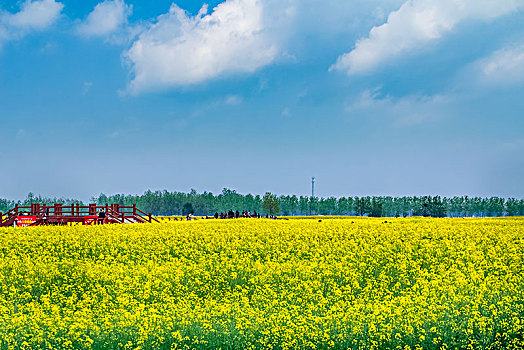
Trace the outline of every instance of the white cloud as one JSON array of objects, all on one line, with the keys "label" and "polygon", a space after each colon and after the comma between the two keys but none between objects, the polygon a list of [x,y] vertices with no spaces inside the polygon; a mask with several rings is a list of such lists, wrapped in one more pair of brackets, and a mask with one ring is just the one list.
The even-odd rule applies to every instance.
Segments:
[{"label": "white cloud", "polygon": [[[211,14],[207,14],[207,6],[204,6],[196,16],[190,16],[185,11],[173,4],[167,14],[159,16],[156,22],[147,31],[143,32],[124,55],[131,67],[134,78],[128,87],[129,92],[137,93],[169,86],[178,86],[199,83],[227,74],[236,73],[250,73],[270,64],[282,53],[274,23],[268,26],[268,20],[277,21],[265,14],[265,8],[268,4],[259,0],[227,0],[216,7]],[[274,17],[292,16],[292,11],[289,7]]]},{"label": "white cloud", "polygon": [[230,95],[226,98],[225,103],[228,105],[238,105],[242,103],[243,101],[243,100],[242,96],[238,95]]},{"label": "white cloud", "polygon": [[281,115],[286,118],[292,117],[291,116],[291,112],[289,108],[290,107],[286,107],[281,111]]},{"label": "white cloud", "polygon": [[32,1],[28,0],[22,4],[20,11],[16,13],[12,13],[0,11],[0,44],[4,41],[21,38],[31,30],[44,30],[54,23],[59,17],[64,5],[61,3],[54,0],[46,0]]},{"label": "white cloud", "polygon": [[372,28],[368,37],[357,41],[354,50],[339,57],[337,61],[330,69],[342,70],[350,74],[355,74],[368,72],[403,54],[413,51],[438,39],[449,33],[461,22],[468,20],[479,20],[488,21],[515,11],[523,7],[524,3],[519,0],[508,0],[503,2],[496,0],[408,0],[396,11],[390,13],[386,23],[380,26]]},{"label": "white cloud", "polygon": [[118,138],[121,134],[121,131],[119,130],[115,130],[109,134],[108,137],[114,139],[114,138]]},{"label": "white cloud", "polygon": [[88,94],[93,84],[94,83],[90,82],[87,81],[83,83],[82,91],[82,95],[84,95]]},{"label": "white cloud", "polygon": [[101,3],[97,4],[93,10],[88,16],[85,21],[79,24],[77,28],[78,33],[85,36],[105,36],[113,33],[122,27],[127,22],[127,18],[132,14],[132,6],[125,4],[123,0],[108,0]]},{"label": "white cloud", "polygon": [[512,47],[504,48],[495,52],[488,57],[480,60],[475,64],[478,69],[480,78],[481,81],[486,83],[503,84],[511,84],[524,82],[524,44]]},{"label": "white cloud", "polygon": [[500,48],[464,67],[454,78],[454,91],[469,95],[479,94],[485,96],[498,90],[503,91],[507,88],[514,88],[518,86],[524,86],[524,41],[516,40],[518,41],[511,41]]},{"label": "white cloud", "polygon": [[444,118],[452,113],[450,107],[454,102],[454,98],[447,95],[438,94],[436,95],[411,95],[400,98],[396,98],[389,96],[382,96],[380,87],[373,90],[367,90],[363,92],[345,108],[350,114],[367,115],[371,118],[376,118],[377,116],[391,120],[392,124],[396,126],[409,126],[437,120]]},{"label": "white cloud", "polygon": [[53,0],[42,0],[38,1],[26,1],[19,12],[14,14],[7,14],[5,20],[7,25],[14,28],[27,29],[32,29],[41,30],[46,28],[52,24],[57,20],[64,5]]}]

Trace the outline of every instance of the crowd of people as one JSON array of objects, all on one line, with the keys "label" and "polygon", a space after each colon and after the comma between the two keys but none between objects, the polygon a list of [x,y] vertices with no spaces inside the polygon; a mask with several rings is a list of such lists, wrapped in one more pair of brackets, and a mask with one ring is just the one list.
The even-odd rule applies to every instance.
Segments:
[{"label": "crowd of people", "polygon": [[[212,217],[206,215],[205,219],[222,219],[255,218],[260,218],[277,219],[277,217],[273,215],[269,215],[267,214],[264,216],[254,210],[253,213],[244,210],[241,212],[238,210],[234,211],[230,210],[227,212],[221,212],[220,215],[217,211]],[[192,220],[192,214],[187,214],[185,219],[189,221]]]},{"label": "crowd of people", "polygon": [[[220,218],[221,219],[244,218],[261,218],[261,215],[255,211],[252,213],[249,211],[242,210],[241,214],[238,210],[236,211],[230,210],[226,213],[220,213],[219,215],[217,211],[214,215],[215,220],[216,219]],[[266,217],[268,217],[267,214]]]}]

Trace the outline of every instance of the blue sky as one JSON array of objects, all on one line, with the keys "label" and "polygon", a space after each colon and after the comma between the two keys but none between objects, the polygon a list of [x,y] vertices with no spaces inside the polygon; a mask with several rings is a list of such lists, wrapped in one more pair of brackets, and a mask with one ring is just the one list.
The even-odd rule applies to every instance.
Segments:
[{"label": "blue sky", "polygon": [[14,1],[0,0],[0,147],[2,154],[0,197],[22,198],[30,191],[43,195],[74,197],[86,200],[99,193],[143,193],[146,189],[189,190],[220,192],[224,186],[245,193],[309,194],[311,177],[315,175],[317,196],[394,195],[452,195],[524,197],[524,3],[520,0],[441,0],[371,0],[363,2],[298,0],[156,1],[88,1],[52,0]]}]

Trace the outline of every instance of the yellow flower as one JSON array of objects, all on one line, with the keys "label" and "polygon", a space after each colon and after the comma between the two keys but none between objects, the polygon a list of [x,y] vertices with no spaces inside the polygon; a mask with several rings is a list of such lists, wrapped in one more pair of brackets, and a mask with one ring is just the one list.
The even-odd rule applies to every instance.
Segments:
[{"label": "yellow flower", "polygon": [[[179,221],[163,220],[161,224],[10,228],[0,228],[0,337],[7,348],[72,348],[76,347],[163,348],[280,348],[295,349],[351,346],[362,349],[395,347],[402,349],[420,348],[428,338],[441,349],[475,347],[472,340],[504,339],[512,344],[522,332],[522,300],[524,277],[521,272],[524,226],[523,218],[467,219],[398,218],[385,226],[380,218],[323,218],[322,223],[308,218],[291,218],[287,220],[256,220],[252,219]],[[414,339],[421,344],[410,347]],[[495,337],[496,328],[503,334]]]}]

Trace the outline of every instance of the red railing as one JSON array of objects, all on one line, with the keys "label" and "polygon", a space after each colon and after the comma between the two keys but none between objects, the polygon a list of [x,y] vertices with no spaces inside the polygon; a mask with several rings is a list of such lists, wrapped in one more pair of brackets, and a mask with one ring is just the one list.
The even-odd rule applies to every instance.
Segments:
[{"label": "red railing", "polygon": [[17,204],[14,208],[3,214],[0,211],[0,226],[11,226],[15,218],[21,216],[29,216],[36,217],[35,225],[58,223],[79,222],[84,221],[88,217],[97,217],[102,209],[105,213],[105,221],[110,222],[121,223],[130,222],[130,223],[159,221],[153,217],[151,213],[146,213],[138,209],[134,203],[132,206],[122,206],[117,203],[101,205],[91,204],[83,206],[78,203],[74,203],[70,205],[64,205],[60,203],[55,203],[51,205],[37,203],[33,203],[29,206],[20,206]]}]

